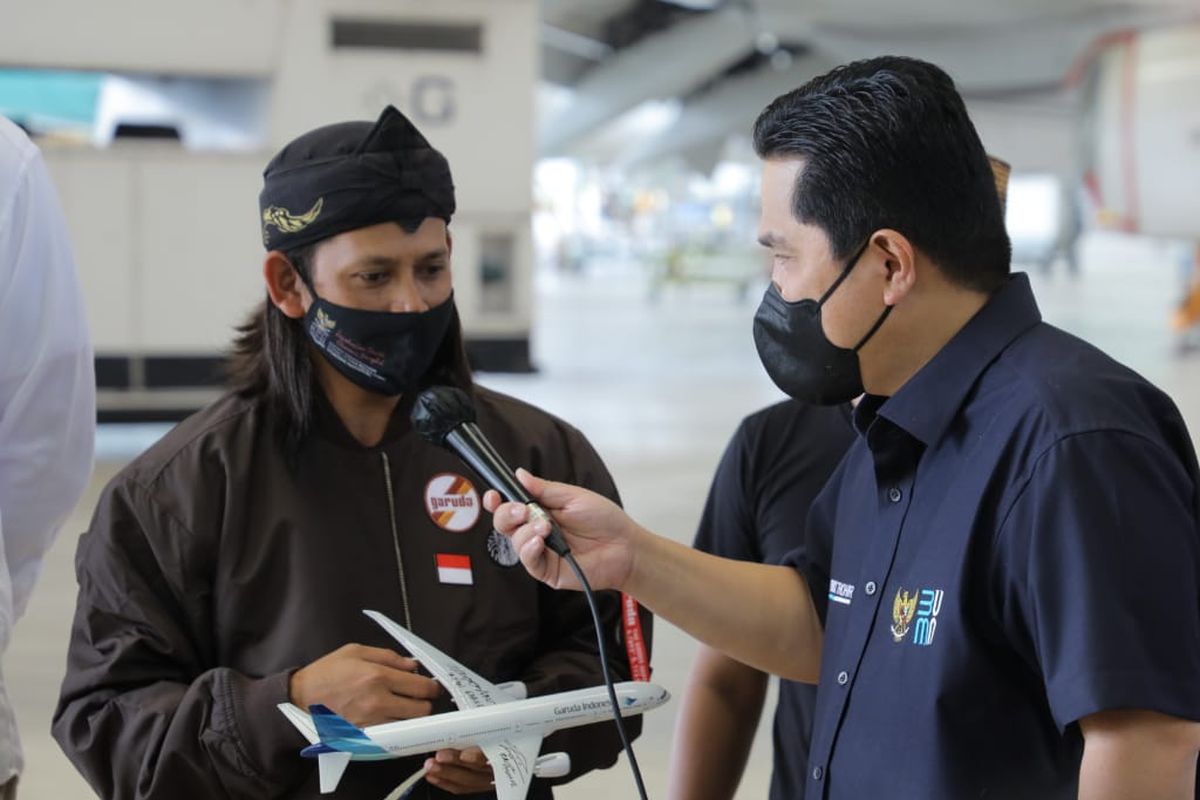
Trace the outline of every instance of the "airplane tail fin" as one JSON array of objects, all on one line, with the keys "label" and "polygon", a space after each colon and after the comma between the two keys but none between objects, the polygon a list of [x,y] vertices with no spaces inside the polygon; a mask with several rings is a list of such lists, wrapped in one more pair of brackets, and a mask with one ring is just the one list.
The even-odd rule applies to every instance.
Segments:
[{"label": "airplane tail fin", "polygon": [[350,760],[355,756],[368,758],[386,755],[386,751],[370,739],[365,732],[323,705],[315,704],[310,707],[311,720],[319,742],[301,752],[303,756],[317,756],[321,793],[334,792]]},{"label": "airplane tail fin", "polygon": [[328,744],[341,744],[357,742],[372,744],[368,736],[359,728],[355,726],[322,704],[315,704],[310,707],[311,718],[321,742]]}]

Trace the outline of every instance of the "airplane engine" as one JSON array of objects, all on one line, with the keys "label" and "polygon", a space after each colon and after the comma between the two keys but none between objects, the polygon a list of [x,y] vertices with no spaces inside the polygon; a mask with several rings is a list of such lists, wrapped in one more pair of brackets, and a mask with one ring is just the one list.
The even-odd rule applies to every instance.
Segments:
[{"label": "airplane engine", "polygon": [[499,684],[496,688],[501,692],[508,696],[513,700],[522,700],[527,698],[528,694],[526,685],[520,681],[513,681]]},{"label": "airplane engine", "polygon": [[540,755],[535,763],[534,774],[540,778],[556,778],[565,776],[570,770],[571,763],[569,755],[565,751]]}]

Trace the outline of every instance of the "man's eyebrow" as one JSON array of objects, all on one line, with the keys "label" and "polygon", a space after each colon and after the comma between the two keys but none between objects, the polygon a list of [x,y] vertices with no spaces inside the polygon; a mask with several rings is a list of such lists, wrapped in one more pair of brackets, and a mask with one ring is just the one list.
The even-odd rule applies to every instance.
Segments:
[{"label": "man's eyebrow", "polygon": [[[402,263],[402,259],[392,256],[381,254],[370,254],[361,257],[353,262],[355,268],[393,268]],[[450,251],[444,245],[429,250],[417,256],[415,261],[420,263],[448,257]]]},{"label": "man's eyebrow", "polygon": [[777,234],[773,232],[766,232],[758,237],[758,243],[764,247],[769,248],[773,248],[782,244],[782,238]]},{"label": "man's eyebrow", "polygon": [[370,267],[391,268],[399,264],[398,259],[389,256],[381,255],[366,255],[352,262],[354,267]]},{"label": "man's eyebrow", "polygon": [[416,259],[419,261],[427,261],[447,257],[449,254],[449,250],[444,245],[425,252]]}]

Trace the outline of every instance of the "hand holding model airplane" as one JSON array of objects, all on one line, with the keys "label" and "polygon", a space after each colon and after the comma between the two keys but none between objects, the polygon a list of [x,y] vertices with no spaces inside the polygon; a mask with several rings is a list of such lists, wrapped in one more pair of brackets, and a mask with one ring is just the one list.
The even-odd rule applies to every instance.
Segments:
[{"label": "hand holding model airplane", "polygon": [[[533,777],[561,777],[571,769],[567,753],[538,754],[544,737],[555,730],[590,724],[611,718],[611,707],[606,687],[600,686],[526,699],[523,683],[494,685],[379,612],[364,612],[397,639],[450,693],[457,705],[458,711],[358,728],[322,705],[311,705],[309,714],[289,703],[279,704],[279,709],[312,744],[301,751],[301,755],[318,760],[321,793],[334,792],[350,760],[382,760],[428,753],[444,749],[481,748],[493,768],[497,800],[524,800]],[[630,681],[614,685],[623,718],[661,706],[670,696],[656,684]]]}]

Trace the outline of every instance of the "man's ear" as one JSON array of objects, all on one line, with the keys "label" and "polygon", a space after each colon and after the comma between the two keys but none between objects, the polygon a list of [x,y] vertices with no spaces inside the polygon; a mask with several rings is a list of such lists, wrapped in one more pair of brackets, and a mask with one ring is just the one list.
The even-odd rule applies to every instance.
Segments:
[{"label": "man's ear", "polygon": [[912,291],[917,281],[917,264],[916,249],[908,238],[897,231],[890,229],[881,229],[872,234],[871,245],[885,257],[883,263],[886,274],[886,284],[884,292],[884,303],[890,306],[895,305]]},{"label": "man's ear", "polygon": [[287,316],[295,320],[303,317],[311,300],[309,293],[289,259],[280,251],[269,251],[265,257],[263,267],[263,276],[271,302]]}]

